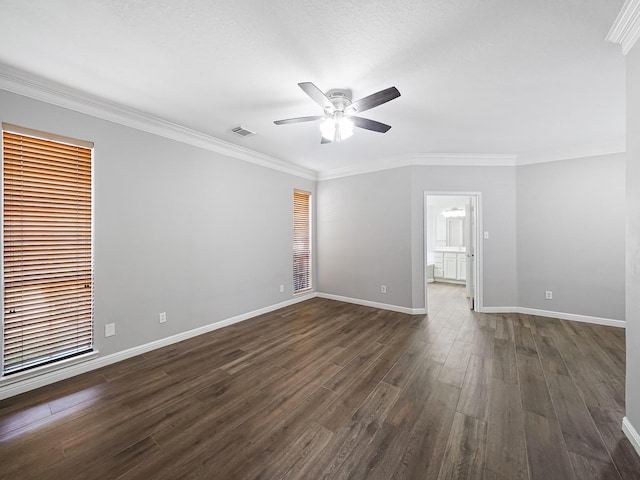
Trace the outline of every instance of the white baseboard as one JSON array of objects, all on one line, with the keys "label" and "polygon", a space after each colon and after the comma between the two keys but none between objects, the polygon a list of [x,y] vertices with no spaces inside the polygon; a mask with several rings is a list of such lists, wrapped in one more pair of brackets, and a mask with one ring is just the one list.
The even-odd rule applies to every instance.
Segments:
[{"label": "white baseboard", "polygon": [[[282,308],[317,297],[403,313],[413,315],[426,315],[428,311],[424,308],[411,308],[330,294],[318,292],[311,292],[280,303],[269,306],[158,340],[109,355],[90,359],[84,362],[67,365],[62,365],[56,370],[47,370],[42,373],[27,377],[8,377],[0,380],[0,400],[7,398],[66,379],[93,370],[160,348],[252,318]],[[533,309],[521,307],[483,307],[481,313],[521,313],[625,328],[625,321]],[[628,424],[631,434],[626,432],[627,436],[634,435],[636,450],[640,444],[638,433]]]},{"label": "white baseboard", "polygon": [[393,305],[376,302],[331,294],[318,292],[317,295],[319,298],[323,298],[370,307],[404,313],[414,315],[427,314],[426,308],[412,308]]},{"label": "white baseboard", "polygon": [[625,434],[640,457],[640,435],[630,422],[626,416],[624,416],[622,424],[622,429]]},{"label": "white baseboard", "polygon": [[7,398],[69,378],[93,370],[160,348],[252,318],[282,308],[314,298],[318,295],[314,292],[307,294],[301,295],[289,300],[207,325],[119,352],[68,366],[63,366],[53,371],[46,371],[39,375],[25,377],[6,377],[0,381],[0,400]]},{"label": "white baseboard", "polygon": [[483,313],[519,313],[518,311],[519,307],[482,307],[482,309],[477,310],[478,312]]},{"label": "white baseboard", "polygon": [[483,313],[519,313],[560,319],[609,326],[624,328],[626,327],[626,322],[622,320],[619,320],[568,313],[542,310],[523,307],[484,307],[481,311]]}]

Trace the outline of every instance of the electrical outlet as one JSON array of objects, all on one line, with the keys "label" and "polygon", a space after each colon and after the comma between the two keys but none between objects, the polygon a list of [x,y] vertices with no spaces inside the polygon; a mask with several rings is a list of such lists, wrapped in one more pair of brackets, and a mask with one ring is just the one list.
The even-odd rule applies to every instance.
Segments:
[{"label": "electrical outlet", "polygon": [[385,294],[387,293],[387,289],[386,285],[381,285],[381,293]]},{"label": "electrical outlet", "polygon": [[489,239],[489,233],[490,232],[486,231],[484,233],[484,239]]},{"label": "electrical outlet", "polygon": [[113,323],[109,324],[105,324],[105,337],[115,336],[115,324]]},{"label": "electrical outlet", "polygon": [[280,293],[283,293],[284,291],[284,285],[280,285],[279,289]]},{"label": "electrical outlet", "polygon": [[163,312],[159,313],[159,323],[165,323],[166,321],[166,312]]},{"label": "electrical outlet", "polygon": [[550,300],[554,297],[553,296],[552,291],[545,291],[545,299]]}]

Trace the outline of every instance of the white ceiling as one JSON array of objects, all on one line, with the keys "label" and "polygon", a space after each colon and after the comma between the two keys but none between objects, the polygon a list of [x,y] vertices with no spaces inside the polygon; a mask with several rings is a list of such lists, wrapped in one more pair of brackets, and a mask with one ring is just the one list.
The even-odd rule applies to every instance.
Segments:
[{"label": "white ceiling", "polygon": [[[624,60],[619,46],[603,41],[621,8],[622,0],[233,0],[0,0],[0,64],[14,68],[273,157],[317,171],[362,166],[379,160],[437,153],[510,154],[525,158],[558,158],[624,150],[625,109]],[[352,138],[340,143],[320,145],[319,122],[277,126],[272,121],[283,118],[322,114],[321,110],[296,84],[308,80],[322,89],[349,88],[356,99],[395,85],[403,96],[361,115],[393,126],[386,135],[358,129]],[[240,124],[259,133],[244,139],[229,132]]]}]

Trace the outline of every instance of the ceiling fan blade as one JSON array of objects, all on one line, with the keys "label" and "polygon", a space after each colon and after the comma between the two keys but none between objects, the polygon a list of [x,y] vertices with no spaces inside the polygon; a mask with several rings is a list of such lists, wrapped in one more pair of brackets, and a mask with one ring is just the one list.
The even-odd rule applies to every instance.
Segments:
[{"label": "ceiling fan blade", "polygon": [[384,133],[388,131],[391,127],[391,126],[380,122],[365,118],[361,117],[353,116],[349,117],[352,120],[355,126],[361,128],[377,132]]},{"label": "ceiling fan blade", "polygon": [[362,112],[380,105],[383,104],[400,96],[400,93],[396,87],[391,87],[363,98],[353,103],[345,109],[345,113],[351,113]]},{"label": "ceiling fan blade", "polygon": [[321,138],[321,144],[333,143],[332,142],[332,141],[328,139],[323,136]]},{"label": "ceiling fan blade", "polygon": [[325,110],[331,113],[336,109],[333,104],[325,94],[316,86],[311,82],[301,82],[303,83],[298,83],[299,87],[313,100]]},{"label": "ceiling fan blade", "polygon": [[282,125],[286,124],[306,122],[318,120],[326,117],[322,115],[320,116],[312,116],[292,118],[275,121],[273,122],[277,125]]}]

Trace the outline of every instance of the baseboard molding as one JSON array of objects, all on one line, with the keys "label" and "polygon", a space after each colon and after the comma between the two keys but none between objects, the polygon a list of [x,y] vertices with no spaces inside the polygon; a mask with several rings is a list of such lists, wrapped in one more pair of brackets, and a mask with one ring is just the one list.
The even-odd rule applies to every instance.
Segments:
[{"label": "baseboard molding", "polygon": [[[319,292],[311,292],[277,304],[272,305],[184,332],[119,352],[66,366],[62,365],[59,369],[46,371],[39,375],[31,376],[27,378],[11,377],[0,380],[0,400],[7,398],[69,378],[116,363],[120,361],[200,335],[256,317],[261,315],[317,297],[413,315],[426,315],[428,311],[424,308],[411,308]],[[625,328],[625,321],[519,307],[483,307],[481,313],[520,313]],[[640,455],[640,436],[625,417],[622,428]]]},{"label": "baseboard molding", "polygon": [[625,328],[626,322],[622,320],[619,320],[597,317],[568,313],[549,311],[520,307],[518,313],[548,317],[580,322],[589,323],[607,326],[611,326]]},{"label": "baseboard molding", "polygon": [[392,311],[414,315],[426,315],[427,313],[426,308],[412,308],[376,302],[337,295],[318,292],[317,297],[365,306]]},{"label": "baseboard molding", "polygon": [[545,317],[595,324],[622,328],[626,328],[626,322],[622,320],[619,320],[568,313],[542,310],[523,307],[483,307],[481,311],[483,313],[519,313]]},{"label": "baseboard molding", "polygon": [[480,313],[519,313],[518,311],[519,307],[485,307],[483,306],[482,308],[477,310]]},{"label": "baseboard molding", "polygon": [[289,300],[236,316],[184,332],[112,354],[67,366],[62,366],[56,370],[27,378],[12,379],[8,377],[0,381],[0,400],[24,393],[74,376],[104,367],[117,362],[203,334],[247,320],[251,318],[317,297],[317,293],[313,292],[308,294],[301,295]]},{"label": "baseboard molding", "polygon": [[622,429],[626,436],[629,440],[639,456],[640,456],[640,435],[630,422],[628,417],[624,416],[622,424]]}]

